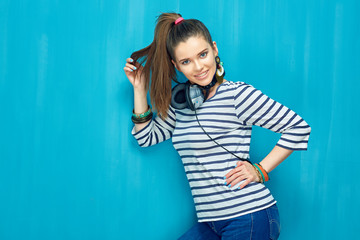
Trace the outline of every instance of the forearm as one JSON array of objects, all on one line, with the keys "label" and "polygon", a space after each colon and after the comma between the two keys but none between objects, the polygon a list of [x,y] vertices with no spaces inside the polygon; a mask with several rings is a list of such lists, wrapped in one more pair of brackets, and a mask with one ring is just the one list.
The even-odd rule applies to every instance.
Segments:
[{"label": "forearm", "polygon": [[[146,113],[144,112],[148,111],[148,105],[149,107],[147,100],[147,92],[143,90],[139,90],[135,88],[134,89],[134,112],[137,114]],[[149,121],[142,123],[136,123],[135,126],[135,131],[137,132],[144,128],[150,121],[149,119]]]},{"label": "forearm", "polygon": [[278,146],[275,146],[272,150],[260,163],[265,170],[269,173],[270,172],[274,169],[283,161],[293,152],[293,150],[289,150]]}]

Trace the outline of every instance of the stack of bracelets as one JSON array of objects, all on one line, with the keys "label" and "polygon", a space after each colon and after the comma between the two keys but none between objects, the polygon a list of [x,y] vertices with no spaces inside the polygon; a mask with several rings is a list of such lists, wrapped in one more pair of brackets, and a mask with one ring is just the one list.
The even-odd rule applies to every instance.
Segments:
[{"label": "stack of bracelets", "polygon": [[147,112],[140,114],[136,114],[133,109],[133,113],[131,118],[132,122],[136,124],[139,123],[144,123],[150,120],[151,118],[152,120],[153,114],[151,110],[150,106],[148,106],[148,111],[145,111]]},{"label": "stack of bracelets", "polygon": [[267,172],[266,171],[260,164],[261,163],[257,163],[253,164],[253,166],[260,180],[260,183],[263,183],[269,180],[270,179]]}]

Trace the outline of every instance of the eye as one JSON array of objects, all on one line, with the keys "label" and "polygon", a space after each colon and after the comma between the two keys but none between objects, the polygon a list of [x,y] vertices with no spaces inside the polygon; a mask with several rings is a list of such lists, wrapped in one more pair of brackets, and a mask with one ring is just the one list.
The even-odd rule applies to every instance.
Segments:
[{"label": "eye", "polygon": [[189,60],[186,60],[181,63],[184,65],[188,64]]},{"label": "eye", "polygon": [[202,58],[203,58],[207,56],[208,52],[205,52],[200,55]]}]

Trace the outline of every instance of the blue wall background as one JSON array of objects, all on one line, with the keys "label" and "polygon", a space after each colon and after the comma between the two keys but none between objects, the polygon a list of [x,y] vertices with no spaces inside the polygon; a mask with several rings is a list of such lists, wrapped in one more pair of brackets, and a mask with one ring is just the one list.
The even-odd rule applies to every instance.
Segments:
[{"label": "blue wall background", "polygon": [[[225,64],[228,80],[248,82],[298,113],[313,127],[308,151],[295,153],[271,173],[271,181],[267,184],[278,201],[282,222],[281,239],[354,239],[358,236],[359,196],[358,175],[360,164],[358,157],[360,116],[358,106],[360,81],[360,27],[359,20],[360,3],[356,0],[311,0],[295,1],[277,0],[137,1],[110,0],[70,1],[54,1],[0,0],[0,239],[175,239],[195,223],[196,218],[188,184],[179,157],[169,141],[146,149],[139,148],[131,135],[132,88],[123,71],[125,60],[132,52],[148,45],[152,42],[155,19],[161,12],[173,11],[182,13],[184,18],[197,18],[206,24],[218,45],[221,57]],[[251,150],[252,161],[260,161],[274,146],[280,135],[255,127]]]}]

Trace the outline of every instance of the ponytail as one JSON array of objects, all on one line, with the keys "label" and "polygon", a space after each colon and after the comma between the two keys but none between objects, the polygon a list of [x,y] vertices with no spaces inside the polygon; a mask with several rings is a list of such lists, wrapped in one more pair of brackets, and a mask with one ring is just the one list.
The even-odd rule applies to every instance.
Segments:
[{"label": "ponytail", "polygon": [[175,21],[182,15],[175,13],[163,13],[158,17],[155,29],[153,42],[148,46],[131,54],[131,58],[136,62],[137,61],[144,66],[142,73],[146,80],[146,87],[150,86],[150,95],[151,103],[161,117],[166,119],[171,100],[171,80],[177,81],[176,71],[174,66],[170,60],[175,60],[174,51],[175,47],[181,42],[185,42],[189,37],[196,36],[203,36],[209,43],[212,47],[212,40],[209,32],[203,23],[195,19],[186,20],[175,26]]}]

